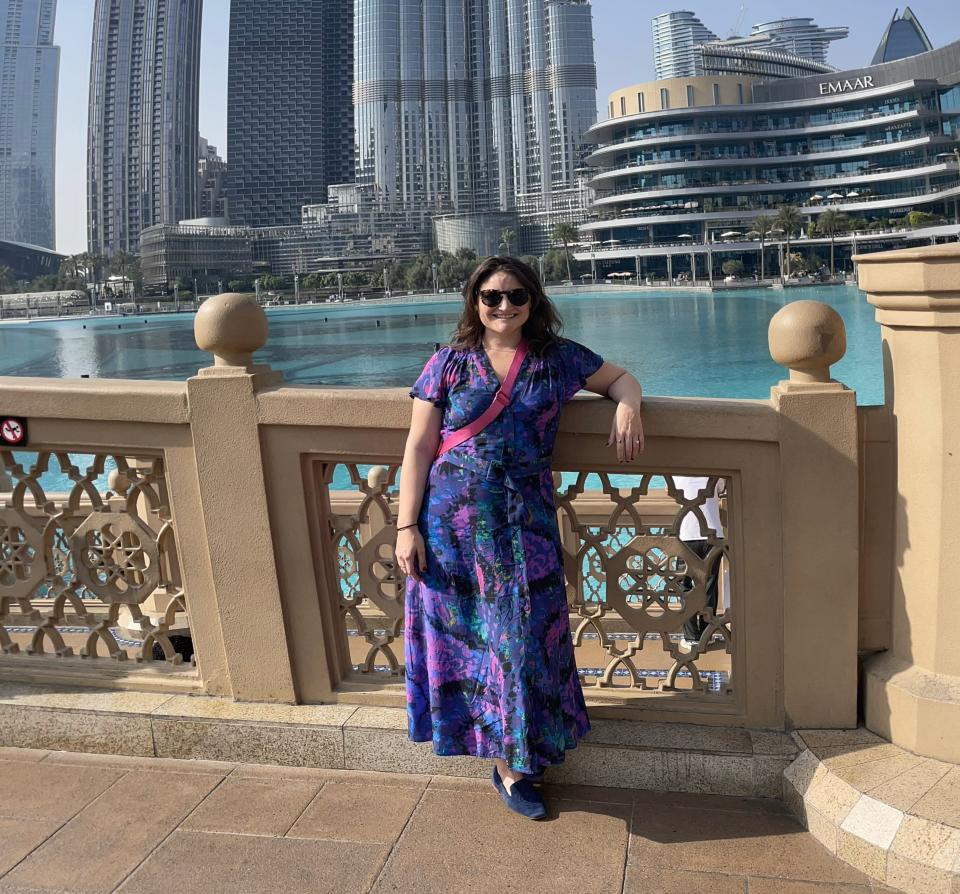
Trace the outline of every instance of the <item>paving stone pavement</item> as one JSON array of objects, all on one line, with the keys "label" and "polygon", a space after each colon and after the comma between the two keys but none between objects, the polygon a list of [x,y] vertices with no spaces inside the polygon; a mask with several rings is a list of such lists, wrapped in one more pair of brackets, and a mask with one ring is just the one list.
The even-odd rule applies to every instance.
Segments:
[{"label": "paving stone pavement", "polygon": [[831,855],[793,820],[779,801],[580,786],[544,786],[550,816],[535,823],[508,812],[487,780],[70,753],[0,748],[0,894],[257,894],[273,892],[384,894],[388,892],[512,892],[574,894],[859,894],[887,890]]}]

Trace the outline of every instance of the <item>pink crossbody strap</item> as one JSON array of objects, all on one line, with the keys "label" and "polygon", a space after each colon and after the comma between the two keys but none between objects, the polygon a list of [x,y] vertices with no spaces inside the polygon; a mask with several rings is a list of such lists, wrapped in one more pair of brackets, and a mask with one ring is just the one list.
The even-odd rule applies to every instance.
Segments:
[{"label": "pink crossbody strap", "polygon": [[528,345],[526,339],[521,339],[516,351],[506,379],[496,393],[490,406],[476,419],[467,425],[451,433],[441,444],[437,453],[438,457],[447,451],[461,444],[481,431],[501,413],[511,400],[513,387],[521,366],[526,355]]}]

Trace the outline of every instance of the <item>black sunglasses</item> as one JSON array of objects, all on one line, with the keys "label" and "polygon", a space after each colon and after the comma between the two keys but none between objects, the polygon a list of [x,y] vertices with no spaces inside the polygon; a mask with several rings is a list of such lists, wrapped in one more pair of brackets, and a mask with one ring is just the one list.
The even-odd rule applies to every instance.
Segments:
[{"label": "black sunglasses", "polygon": [[527,289],[521,287],[515,289],[504,291],[492,289],[486,289],[482,290],[478,293],[480,301],[489,308],[493,308],[499,306],[504,296],[514,306],[519,307],[527,304],[530,299],[530,295]]}]

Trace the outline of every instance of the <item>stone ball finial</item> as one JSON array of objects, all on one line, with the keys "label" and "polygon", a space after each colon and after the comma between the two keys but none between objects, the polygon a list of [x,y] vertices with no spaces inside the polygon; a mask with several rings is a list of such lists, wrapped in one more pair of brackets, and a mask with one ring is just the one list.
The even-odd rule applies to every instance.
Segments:
[{"label": "stone ball finial", "polygon": [[132,483],[131,479],[125,474],[118,469],[114,469],[109,472],[107,480],[108,489],[116,494],[121,494],[125,493]]},{"label": "stone ball finial", "polygon": [[367,479],[368,486],[372,489],[376,490],[385,486],[387,481],[389,471],[388,467],[380,465],[374,465],[368,470]]},{"label": "stone ball finial", "polygon": [[203,350],[214,354],[216,366],[232,366],[248,368],[252,365],[252,353],[266,344],[268,336],[268,322],[265,314],[253,295],[234,293],[227,293],[212,297],[202,304],[195,316],[194,329],[196,343]]},{"label": "stone ball finial", "polygon": [[802,300],[787,304],[776,313],[769,324],[768,341],[771,356],[779,364],[790,369],[790,381],[814,383],[831,381],[830,366],[840,360],[846,352],[846,337],[844,321],[838,312],[825,303],[812,300]]}]

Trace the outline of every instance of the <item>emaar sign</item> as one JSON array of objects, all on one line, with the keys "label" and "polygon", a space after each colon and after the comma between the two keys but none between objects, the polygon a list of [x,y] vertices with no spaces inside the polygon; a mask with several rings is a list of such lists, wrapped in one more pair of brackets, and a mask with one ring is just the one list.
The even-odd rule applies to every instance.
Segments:
[{"label": "emaar sign", "polygon": [[874,87],[873,76],[864,76],[851,80],[850,79],[827,82],[821,82],[819,85],[819,91],[821,95],[828,95],[860,90],[866,89]]}]

